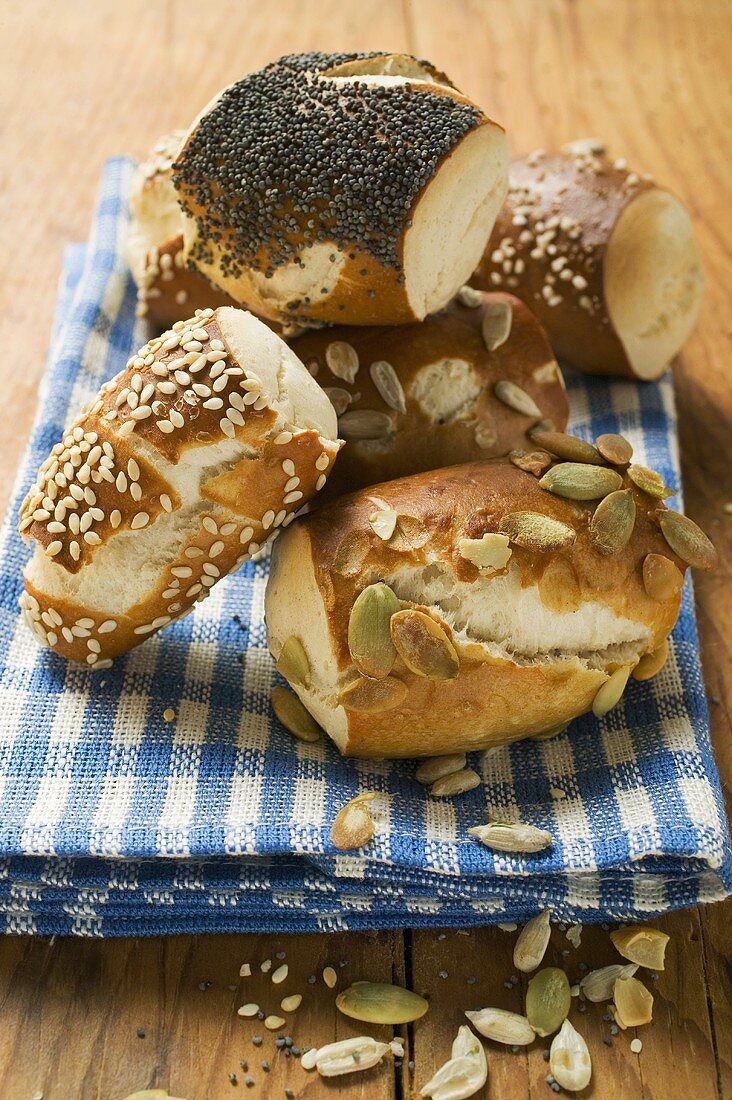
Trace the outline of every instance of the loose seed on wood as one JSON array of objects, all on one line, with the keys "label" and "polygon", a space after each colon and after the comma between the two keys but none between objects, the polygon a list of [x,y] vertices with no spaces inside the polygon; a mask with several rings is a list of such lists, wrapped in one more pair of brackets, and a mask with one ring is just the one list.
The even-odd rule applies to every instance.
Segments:
[{"label": "loose seed on wood", "polygon": [[536,969],[542,962],[549,942],[551,930],[550,925],[551,914],[549,910],[544,910],[528,921],[521,931],[514,947],[513,958],[514,965],[522,972],[528,973]]},{"label": "loose seed on wood", "polygon": [[526,999],[526,1015],[534,1031],[542,1037],[552,1034],[559,1029],[569,1013],[571,1002],[570,984],[564,970],[550,966],[538,972],[528,983]]},{"label": "loose seed on wood", "polygon": [[655,928],[644,926],[624,927],[610,933],[610,937],[617,950],[623,957],[640,966],[656,971],[663,971],[665,964],[665,951],[670,938],[667,934]]},{"label": "loose seed on wood", "polygon": [[345,1015],[358,1020],[371,1023],[396,1025],[411,1022],[420,1018],[427,1012],[429,1005],[424,998],[413,992],[398,986],[380,983],[358,982],[339,994],[336,999],[336,1006]]}]

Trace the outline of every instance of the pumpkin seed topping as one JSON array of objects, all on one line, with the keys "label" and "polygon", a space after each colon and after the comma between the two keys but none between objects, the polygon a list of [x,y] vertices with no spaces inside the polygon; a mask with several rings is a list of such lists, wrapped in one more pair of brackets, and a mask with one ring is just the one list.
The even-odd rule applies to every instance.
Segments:
[{"label": "pumpkin seed topping", "polygon": [[633,670],[631,674],[633,679],[640,681],[645,681],[652,678],[663,668],[667,661],[669,653],[669,644],[666,638],[656,650],[643,656]]},{"label": "pumpkin seed topping", "polygon": [[512,309],[510,304],[502,299],[486,301],[482,323],[482,334],[485,345],[488,351],[493,351],[505,343],[510,334],[512,322]]},{"label": "pumpkin seed topping", "polygon": [[360,592],[354,603],[349,617],[348,634],[349,651],[358,669],[367,676],[377,678],[386,677],[393,666],[396,656],[396,650],[391,640],[390,619],[402,606],[393,591],[385,583],[377,583],[368,586]]},{"label": "pumpkin seed topping", "polygon": [[686,516],[670,510],[662,510],[658,516],[662,534],[673,552],[690,566],[707,570],[715,568],[718,562],[718,554],[712,543],[700,528]]},{"label": "pumpkin seed topping", "polygon": [[480,539],[461,538],[458,543],[458,549],[461,556],[476,566],[482,575],[488,575],[499,571],[505,568],[512,554],[508,536],[498,533],[484,533]]},{"label": "pumpkin seed topping", "polygon": [[480,306],[483,300],[481,292],[468,285],[464,285],[460,289],[457,296],[460,303],[467,308],[476,308]]},{"label": "pumpkin seed topping", "polygon": [[652,927],[644,926],[633,926],[618,929],[610,933],[610,938],[620,954],[631,962],[643,967],[656,971],[663,971],[665,966],[665,951],[670,938],[666,933]]},{"label": "pumpkin seed topping", "polygon": [[623,1029],[640,1026],[652,1021],[653,996],[637,978],[633,977],[617,979],[614,986],[613,999],[615,1010],[615,1021]]},{"label": "pumpkin seed topping", "polygon": [[429,1006],[428,1002],[421,996],[405,988],[389,984],[367,982],[357,982],[339,994],[336,999],[336,1006],[345,1015],[351,1018],[370,1023],[396,1025],[412,1022],[424,1016]]},{"label": "pumpkin seed topping", "polygon": [[576,539],[576,532],[567,525],[541,513],[526,511],[519,511],[503,515],[499,525],[500,531],[508,536],[511,542],[523,548],[541,552],[556,551],[572,545]]},{"label": "pumpkin seed topping", "polygon": [[676,565],[669,559],[662,555],[651,553],[646,556],[643,563],[643,581],[647,595],[658,602],[663,602],[675,596],[681,589],[683,585],[683,575]]},{"label": "pumpkin seed topping", "polygon": [[406,684],[394,676],[387,676],[381,679],[365,678],[359,679],[348,685],[340,694],[339,701],[346,709],[364,713],[376,713],[393,709],[401,704],[406,698],[408,691]]},{"label": "pumpkin seed topping", "polygon": [[335,376],[351,384],[354,382],[359,369],[359,358],[355,348],[350,343],[343,341],[333,341],[325,348],[325,357],[328,367]]},{"label": "pumpkin seed topping", "polygon": [[521,931],[514,947],[513,957],[514,965],[521,971],[527,973],[533,971],[541,964],[550,939],[550,922],[551,914],[549,910],[544,910],[528,921]]},{"label": "pumpkin seed topping", "polygon": [[636,517],[636,507],[631,490],[618,490],[608,494],[598,505],[589,524],[589,537],[594,548],[601,554],[607,556],[618,553],[626,546],[632,535]]},{"label": "pumpkin seed topping", "polygon": [[509,458],[512,463],[519,468],[535,475],[539,476],[551,465],[552,459],[549,453],[541,450],[531,451],[514,450],[509,453]]},{"label": "pumpkin seed topping", "polygon": [[311,673],[309,661],[301,641],[294,634],[286,640],[276,661],[276,669],[288,682],[297,684],[309,688],[311,681]]},{"label": "pumpkin seed topping", "polygon": [[542,488],[560,497],[576,500],[592,500],[602,498],[622,487],[622,477],[615,471],[605,467],[575,462],[562,462],[552,467],[544,474],[539,483]]},{"label": "pumpkin seed topping", "polygon": [[592,707],[593,714],[599,718],[604,716],[618,704],[622,696],[630,676],[631,666],[625,666],[615,670],[600,688],[595,696]]},{"label": "pumpkin seed topping", "polygon": [[578,437],[566,433],[546,431],[532,429],[528,434],[534,443],[558,457],[567,461],[598,465],[603,465],[603,457],[595,447]]},{"label": "pumpkin seed topping", "polygon": [[512,381],[500,380],[494,384],[494,394],[504,405],[521,414],[531,417],[541,417],[541,411],[532,397]]},{"label": "pumpkin seed topping", "polygon": [[452,772],[436,780],[430,788],[429,794],[434,797],[450,797],[468,792],[480,785],[481,780],[479,775],[470,768],[458,771]]},{"label": "pumpkin seed topping", "polygon": [[410,671],[418,675],[435,680],[445,680],[457,677],[459,670],[459,658],[456,650],[444,627],[423,612],[407,608],[392,615],[390,621],[391,639],[396,650]]},{"label": "pumpkin seed topping", "polygon": [[659,474],[649,468],[636,464],[628,466],[628,475],[640,490],[657,499],[662,500],[674,495],[676,491],[665,486]]},{"label": "pumpkin seed topping", "polygon": [[514,1012],[495,1008],[486,1008],[475,1011],[466,1011],[465,1015],[471,1022],[474,1028],[483,1036],[506,1045],[517,1046],[529,1045],[535,1040],[535,1034],[526,1017]]},{"label": "pumpkin seed topping", "polygon": [[392,433],[392,423],[391,418],[388,414],[378,411],[366,409],[358,409],[345,412],[338,420],[338,432],[344,439],[354,441],[362,441],[383,439]]},{"label": "pumpkin seed topping", "polygon": [[599,436],[596,440],[596,446],[601,455],[609,462],[615,465],[625,465],[629,463],[633,454],[633,448],[629,441],[619,434],[608,433]]},{"label": "pumpkin seed topping", "polygon": [[443,777],[466,768],[466,756],[463,752],[448,755],[426,758],[420,763],[415,774],[417,781],[424,784],[430,784]]},{"label": "pumpkin seed topping", "polygon": [[491,822],[486,825],[469,828],[468,833],[490,848],[499,851],[510,853],[534,853],[544,850],[552,844],[552,836],[549,832],[530,825],[518,823],[511,823]]},{"label": "pumpkin seed topping", "polygon": [[554,1033],[559,1029],[568,1015],[571,1005],[570,983],[565,972],[558,968],[551,967],[540,970],[529,982],[526,997],[526,1016],[531,1026],[537,1034],[544,1037]]},{"label": "pumpkin seed topping", "polygon": [[271,693],[271,703],[276,716],[285,728],[297,739],[306,742],[313,742],[319,740],[322,732],[321,728],[304,706],[296,694],[281,686],[275,686]]},{"label": "pumpkin seed topping", "polygon": [[341,809],[332,823],[330,833],[331,840],[335,848],[339,850],[352,850],[362,847],[372,839],[374,832],[374,821],[368,809],[364,804],[364,797],[358,797],[349,801]]},{"label": "pumpkin seed topping", "polygon": [[549,1066],[555,1081],[560,1087],[573,1092],[582,1090],[589,1084],[592,1073],[591,1059],[587,1045],[583,1037],[578,1033],[569,1020],[565,1019],[558,1034],[554,1037],[550,1049]]},{"label": "pumpkin seed topping", "polygon": [[406,404],[403,388],[394,368],[389,362],[382,360],[373,362],[370,366],[369,371],[372,380],[378,392],[384,401],[389,407],[402,414],[406,414]]}]

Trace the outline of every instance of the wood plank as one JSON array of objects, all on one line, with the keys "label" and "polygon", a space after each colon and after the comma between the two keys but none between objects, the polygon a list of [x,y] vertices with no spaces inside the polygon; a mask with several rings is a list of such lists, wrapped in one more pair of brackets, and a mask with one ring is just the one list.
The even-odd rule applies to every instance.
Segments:
[{"label": "wood plank", "polygon": [[[315,1073],[305,1073],[297,1059],[276,1048],[275,1036],[258,1020],[239,1018],[237,1008],[250,1001],[288,1020],[280,1034],[290,1036],[302,1049],[365,1033],[389,1041],[391,1029],[365,1026],[345,1017],[335,1009],[335,994],[356,980],[398,981],[402,955],[401,933],[282,936],[191,936],[137,940],[87,941],[59,939],[54,942],[7,937],[0,941],[0,1095],[6,1100],[28,1100],[40,1091],[46,1100],[119,1100],[133,1091],[157,1087],[185,1100],[219,1100],[244,1094],[267,1100],[282,1100],[288,1087],[295,1096],[316,1100],[333,1095],[333,1088]],[[394,1095],[394,1068],[391,1059],[348,1080],[348,1097],[386,1100]],[[290,1015],[279,1010],[283,996],[302,993],[302,1006]],[[338,986],[332,991],[321,978],[327,964],[336,969]],[[290,969],[285,981],[274,986],[270,975],[285,962]],[[253,977],[239,979],[240,965],[249,961]],[[272,959],[272,971],[263,975],[258,967],[266,959]],[[248,1075],[255,1081],[250,1093],[245,1081]],[[262,1036],[262,1046],[254,1045],[253,1036]]]}]

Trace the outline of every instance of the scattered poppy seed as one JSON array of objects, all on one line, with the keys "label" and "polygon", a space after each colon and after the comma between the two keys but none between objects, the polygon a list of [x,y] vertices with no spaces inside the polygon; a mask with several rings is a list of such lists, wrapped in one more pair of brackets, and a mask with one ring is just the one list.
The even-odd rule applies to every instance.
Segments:
[{"label": "scattered poppy seed", "polygon": [[227,1076],[230,1082],[235,1087],[238,1083],[238,1079],[236,1074],[235,1073],[231,1073]]},{"label": "scattered poppy seed", "polygon": [[603,1043],[607,1046],[612,1046],[612,1039],[608,1036],[603,1036],[603,1040],[602,1038]]},{"label": "scattered poppy seed", "polygon": [[250,1088],[254,1086],[254,1080],[251,1076],[247,1076],[245,1079],[245,1083],[246,1087]]},{"label": "scattered poppy seed", "polygon": [[255,1034],[252,1038],[253,1045],[257,1047],[261,1046],[263,1041],[261,1036]]},{"label": "scattered poppy seed", "polygon": [[144,1039],[146,1035],[145,1030],[142,1028],[137,1028],[136,1033],[137,1037],[140,1039]]}]

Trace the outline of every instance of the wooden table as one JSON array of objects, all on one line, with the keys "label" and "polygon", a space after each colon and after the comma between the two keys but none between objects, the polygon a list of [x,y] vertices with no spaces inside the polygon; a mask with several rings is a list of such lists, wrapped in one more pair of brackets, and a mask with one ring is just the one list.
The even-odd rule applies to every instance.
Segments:
[{"label": "wooden table", "polygon": [[[617,154],[672,185],[694,213],[709,285],[698,331],[675,366],[687,511],[711,534],[723,556],[719,571],[696,579],[702,646],[717,756],[728,794],[732,779],[732,585],[732,517],[722,512],[731,497],[732,389],[727,361],[732,341],[729,190],[732,119],[732,5],[724,0],[302,0],[65,0],[6,0],[0,9],[0,36],[6,51],[0,74],[2,232],[0,295],[6,414],[0,421],[0,508],[4,507],[31,421],[44,360],[62,246],[85,237],[102,160],[123,150],[141,156],[160,133],[185,124],[219,87],[283,53],[313,49],[402,50],[431,58],[507,127],[513,149],[550,148],[575,137],[600,134]],[[490,928],[469,933],[408,932],[292,937],[229,936],[97,942],[6,939],[0,943],[0,1094],[4,1100],[119,1100],[138,1088],[157,1086],[187,1100],[285,1096],[285,1088],[311,1100],[337,1093],[374,1100],[413,1096],[447,1055],[464,1008],[481,1004],[521,1007],[521,988],[505,989],[514,935]],[[583,1018],[594,1061],[593,1098],[732,1098],[732,903],[672,915],[660,923],[672,937],[667,969],[655,984],[655,1023],[643,1030],[641,1056],[630,1053],[628,1034],[605,1046],[600,1010]],[[305,998],[292,1029],[298,1043],[315,1046],[357,1032],[334,1008],[332,991],[306,980],[332,962],[342,983],[361,978],[402,981],[431,995],[431,1011],[407,1036],[416,1076],[388,1066],[328,1085],[276,1051],[270,1035],[260,1050],[251,1043],[252,1024],[237,1017],[239,965],[271,957],[283,950]],[[503,1100],[550,1095],[540,1042],[525,1055],[491,1045],[488,1095]],[[600,965],[614,957],[605,932],[592,928],[571,961]],[[262,1000],[269,978],[258,977],[244,999]],[[566,943],[556,931],[550,953],[559,962]],[[240,1060],[247,1059],[255,1085],[247,1089]]]}]

